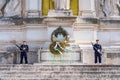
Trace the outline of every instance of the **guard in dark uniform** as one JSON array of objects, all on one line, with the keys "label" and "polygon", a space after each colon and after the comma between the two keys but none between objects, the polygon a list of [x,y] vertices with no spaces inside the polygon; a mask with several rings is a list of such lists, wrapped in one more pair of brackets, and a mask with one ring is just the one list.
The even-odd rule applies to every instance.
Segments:
[{"label": "guard in dark uniform", "polygon": [[96,64],[99,60],[99,63],[101,63],[101,58],[102,54],[101,50],[102,52],[102,47],[101,46],[98,42],[100,41],[98,40],[96,40],[96,44],[93,45],[94,53],[95,58],[95,62]]},{"label": "guard in dark uniform", "polygon": [[20,47],[21,54],[20,55],[20,64],[24,63],[23,62],[23,57],[25,61],[25,64],[29,63],[28,62],[27,57],[27,53],[29,50],[29,48],[27,44],[26,45],[26,41],[23,41],[23,43]]}]

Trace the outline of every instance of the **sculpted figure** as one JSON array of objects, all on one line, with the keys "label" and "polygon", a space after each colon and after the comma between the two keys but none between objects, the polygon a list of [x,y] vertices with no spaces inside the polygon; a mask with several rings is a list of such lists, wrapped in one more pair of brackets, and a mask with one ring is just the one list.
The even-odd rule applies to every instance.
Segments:
[{"label": "sculpted figure", "polygon": [[56,10],[69,10],[70,8],[70,0],[52,0],[54,1],[54,5]]},{"label": "sculpted figure", "polygon": [[120,0],[119,1],[118,3],[117,1],[116,7],[117,5],[118,13],[119,17],[120,15]]},{"label": "sculpted figure", "polygon": [[0,16],[4,16],[5,12],[6,11],[4,11],[6,6],[9,2],[11,0],[0,0]]},{"label": "sculpted figure", "polygon": [[5,12],[5,16],[9,16],[7,17],[12,16],[20,16],[21,12],[21,0],[10,0],[8,4],[6,6],[4,12]]},{"label": "sculpted figure", "polygon": [[101,0],[100,5],[101,10],[104,17],[106,17],[110,16],[112,11],[111,12],[112,8],[111,10],[112,5],[112,1],[110,0]]},{"label": "sculpted figure", "polygon": [[0,0],[0,16],[4,17],[4,16],[6,17],[17,16],[15,15],[20,16],[21,12],[21,0]]}]

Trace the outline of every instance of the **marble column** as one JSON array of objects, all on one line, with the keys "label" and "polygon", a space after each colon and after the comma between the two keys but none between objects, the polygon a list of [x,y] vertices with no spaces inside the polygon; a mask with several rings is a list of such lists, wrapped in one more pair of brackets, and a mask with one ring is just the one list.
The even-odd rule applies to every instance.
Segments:
[{"label": "marble column", "polygon": [[39,5],[40,3],[39,8],[39,15],[42,16],[42,0],[39,0]]},{"label": "marble column", "polygon": [[80,0],[79,1],[79,17],[81,14],[80,7],[81,9],[80,4]]},{"label": "marble column", "polygon": [[22,17],[26,17],[26,0],[21,0],[21,15]]},{"label": "marble column", "polygon": [[96,16],[95,7],[95,0],[91,0],[91,9],[93,16]]}]

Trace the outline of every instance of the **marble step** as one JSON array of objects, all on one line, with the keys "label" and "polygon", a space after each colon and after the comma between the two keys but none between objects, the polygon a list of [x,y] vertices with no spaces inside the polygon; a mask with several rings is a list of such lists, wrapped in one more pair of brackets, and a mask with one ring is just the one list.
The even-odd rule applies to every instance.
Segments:
[{"label": "marble step", "polygon": [[94,68],[91,69],[87,68],[89,69],[80,68],[76,69],[70,68],[54,68],[56,67],[49,69],[51,68],[39,68],[33,67],[35,68],[24,68],[16,69],[18,68],[13,69],[9,68],[1,68],[0,71],[3,71],[10,72],[8,71],[17,72],[15,71],[20,72],[28,71],[29,73],[29,71],[34,72],[34,71],[41,72],[47,72],[47,71],[51,72],[56,71],[64,71],[62,70],[66,71],[73,72],[71,71],[78,72],[113,72],[114,71],[119,72],[120,70],[120,69],[114,69],[110,68],[105,70],[106,69],[102,69]]},{"label": "marble step", "polygon": [[41,65],[43,64],[35,65],[30,64],[26,65],[18,65],[20,64],[15,65],[11,64],[12,65],[8,64],[10,65],[5,64],[7,65],[0,65],[0,80],[120,80],[120,65]]},{"label": "marble step", "polygon": [[65,75],[63,76],[58,77],[60,76],[52,76],[54,77],[48,76],[43,76],[45,77],[41,76],[36,76],[38,77],[34,76],[36,77],[33,76],[29,77],[31,76],[25,77],[20,76],[18,77],[4,77],[6,78],[1,77],[1,80],[120,80],[120,77],[116,76],[112,75],[114,76],[106,76],[108,75],[104,76],[105,75],[101,76],[97,77],[99,76],[90,77],[92,76],[88,77],[90,76],[85,77],[87,76],[74,76],[68,75],[70,76],[66,75]]},{"label": "marble step", "polygon": [[51,70],[52,71],[57,69],[58,70],[65,69],[63,70],[75,71],[79,70],[80,72],[81,70],[84,71],[90,70],[95,71],[103,71],[116,70],[116,71],[120,70],[120,67],[118,65],[111,67],[113,66],[109,67],[108,67],[104,65],[99,65],[89,66],[88,64],[88,68],[86,64],[86,67],[81,65],[72,65],[74,66],[66,65],[38,65],[40,66],[36,65],[33,66],[29,65],[31,66],[27,65],[29,66],[13,66],[15,67],[9,66],[0,66],[0,71],[3,70],[31,70],[29,69],[36,70],[44,70],[42,71],[47,70]]}]

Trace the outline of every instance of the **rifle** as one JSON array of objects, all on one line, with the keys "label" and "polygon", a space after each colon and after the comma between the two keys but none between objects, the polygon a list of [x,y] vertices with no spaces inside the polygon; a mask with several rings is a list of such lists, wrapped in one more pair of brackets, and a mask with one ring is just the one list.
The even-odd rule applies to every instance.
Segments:
[{"label": "rifle", "polygon": [[16,40],[13,40],[9,42],[13,44],[20,49],[20,52],[24,51],[23,50],[21,47],[16,44],[17,43]]},{"label": "rifle", "polygon": [[20,52],[26,52],[26,51],[16,44],[14,45],[20,49]]},{"label": "rifle", "polygon": [[91,42],[92,45],[95,50],[101,55],[102,55],[102,52],[94,46],[95,45]]},{"label": "rifle", "polygon": [[14,45],[17,47],[21,50],[21,47],[16,44]]}]

